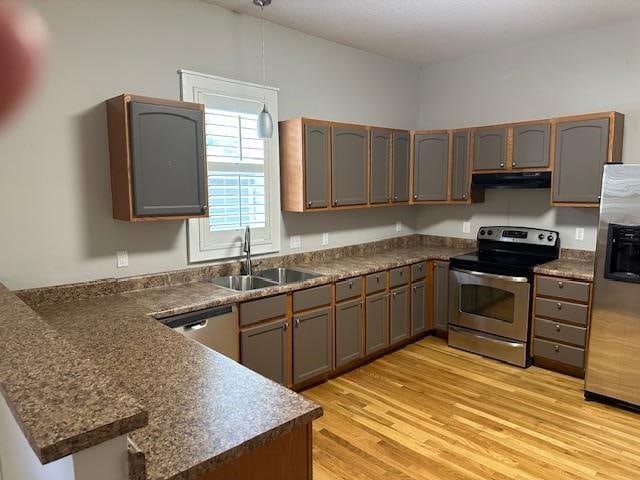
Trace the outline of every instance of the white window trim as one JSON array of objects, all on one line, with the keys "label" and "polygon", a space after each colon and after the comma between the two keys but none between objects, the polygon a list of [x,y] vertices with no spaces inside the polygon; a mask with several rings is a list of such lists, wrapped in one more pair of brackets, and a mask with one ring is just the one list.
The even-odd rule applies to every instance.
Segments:
[{"label": "white window trim", "polygon": [[[273,137],[267,143],[268,161],[265,165],[265,178],[266,188],[265,192],[268,197],[268,238],[252,240],[252,253],[259,254],[275,253],[280,251],[280,175],[279,160],[278,115],[277,94],[279,89],[247,82],[244,82],[187,70],[179,70],[182,100],[199,103],[199,93],[217,94],[261,101],[265,98],[267,107],[274,121]],[[234,242],[207,244],[203,233],[209,228],[209,219],[188,219],[188,258],[191,263],[242,257],[243,232],[239,232]]]}]

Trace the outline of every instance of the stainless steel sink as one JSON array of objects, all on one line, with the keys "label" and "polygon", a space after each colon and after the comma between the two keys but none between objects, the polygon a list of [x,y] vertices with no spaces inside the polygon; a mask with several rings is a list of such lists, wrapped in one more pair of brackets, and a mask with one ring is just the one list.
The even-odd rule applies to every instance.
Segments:
[{"label": "stainless steel sink", "polygon": [[276,286],[279,284],[278,283],[265,278],[253,275],[232,275],[230,276],[210,278],[210,282],[218,286],[232,290],[239,291],[245,291],[258,289],[267,287]]},{"label": "stainless steel sink", "polygon": [[322,276],[319,274],[291,268],[280,267],[278,268],[272,268],[258,273],[259,276],[280,284],[285,284],[298,282]]}]

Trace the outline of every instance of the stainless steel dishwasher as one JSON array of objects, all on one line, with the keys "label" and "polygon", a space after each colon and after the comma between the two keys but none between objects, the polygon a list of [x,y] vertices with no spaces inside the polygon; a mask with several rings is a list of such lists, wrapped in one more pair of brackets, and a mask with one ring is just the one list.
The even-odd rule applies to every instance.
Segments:
[{"label": "stainless steel dishwasher", "polygon": [[239,337],[237,309],[235,305],[223,305],[187,313],[156,319],[159,321],[188,337],[234,360],[239,362]]}]

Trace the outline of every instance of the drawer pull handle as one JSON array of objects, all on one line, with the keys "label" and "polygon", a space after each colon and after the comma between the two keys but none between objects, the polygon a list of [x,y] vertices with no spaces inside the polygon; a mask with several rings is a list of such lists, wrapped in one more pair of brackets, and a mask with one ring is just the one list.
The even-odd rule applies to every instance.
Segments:
[{"label": "drawer pull handle", "polygon": [[397,293],[396,292],[392,292],[392,297],[395,299],[397,295]]},{"label": "drawer pull handle", "polygon": [[421,264],[420,263],[419,267],[418,267],[420,272],[422,272],[423,268],[423,265]]},{"label": "drawer pull handle", "polygon": [[558,302],[557,304],[557,308],[558,310],[562,310],[562,303]]},{"label": "drawer pull handle", "polygon": [[413,286],[412,289],[413,292],[416,292],[417,291],[417,287]]},{"label": "drawer pull handle", "polygon": [[378,284],[380,281],[380,279],[379,275],[376,275],[376,280]]},{"label": "drawer pull handle", "polygon": [[400,270],[399,273],[400,276],[403,276],[403,270]]},{"label": "drawer pull handle", "polygon": [[295,321],[295,326],[296,328],[299,327],[300,323],[300,318],[296,318]]},{"label": "drawer pull handle", "polygon": [[560,332],[561,328],[561,325],[559,324],[555,324],[555,326],[556,332]]},{"label": "drawer pull handle", "polygon": [[558,288],[562,289],[564,287],[564,283],[561,281],[559,281],[558,284]]},{"label": "drawer pull handle", "polygon": [[554,345],[554,350],[555,352],[559,352],[560,347],[558,346],[560,345]]},{"label": "drawer pull handle", "polygon": [[350,281],[348,284],[349,288],[352,289],[353,287],[353,281]]},{"label": "drawer pull handle", "polygon": [[283,326],[283,331],[287,332],[286,331],[288,330],[289,324],[288,322],[285,322]]},{"label": "drawer pull handle", "polygon": [[312,201],[308,201],[307,203],[307,207],[310,208],[312,207],[313,203]]}]

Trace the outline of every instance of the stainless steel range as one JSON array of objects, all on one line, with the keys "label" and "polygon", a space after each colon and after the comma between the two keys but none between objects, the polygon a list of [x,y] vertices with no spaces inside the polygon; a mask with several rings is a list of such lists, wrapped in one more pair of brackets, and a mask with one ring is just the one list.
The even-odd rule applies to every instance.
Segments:
[{"label": "stainless steel range", "polygon": [[479,250],[475,253],[451,258],[450,280],[449,345],[526,368],[530,364],[529,343],[533,270],[535,266],[558,258],[560,247],[559,232],[530,228],[499,226],[480,227],[477,237]]}]

